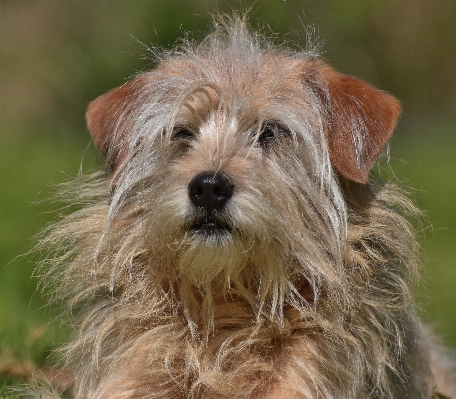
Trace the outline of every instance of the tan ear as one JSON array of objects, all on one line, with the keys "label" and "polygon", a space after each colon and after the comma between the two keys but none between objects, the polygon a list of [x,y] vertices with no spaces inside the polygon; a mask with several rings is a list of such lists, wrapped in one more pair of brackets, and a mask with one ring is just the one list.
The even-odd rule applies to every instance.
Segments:
[{"label": "tan ear", "polygon": [[141,75],[123,85],[104,94],[89,104],[88,110],[86,114],[87,124],[95,144],[105,158],[107,163],[108,169],[111,175],[115,173],[125,157],[128,150],[124,144],[133,126],[134,120],[133,114],[140,95],[138,93],[145,84],[145,75]]},{"label": "tan ear", "polygon": [[368,180],[369,172],[374,162],[392,134],[401,110],[398,100],[392,96],[373,87],[365,82],[354,77],[341,74],[322,64],[317,64],[308,77],[313,76],[307,82],[321,99],[324,111],[324,118],[325,132],[331,161],[341,175],[352,181],[365,184]]}]

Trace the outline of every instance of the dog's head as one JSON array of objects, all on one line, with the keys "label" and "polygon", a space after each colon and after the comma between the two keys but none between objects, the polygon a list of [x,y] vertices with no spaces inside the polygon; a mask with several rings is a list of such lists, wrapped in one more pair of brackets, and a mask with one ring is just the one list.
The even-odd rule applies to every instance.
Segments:
[{"label": "dog's head", "polygon": [[[343,284],[342,255],[347,225],[347,209],[339,182],[345,180],[367,185],[369,171],[391,134],[401,110],[396,99],[356,78],[341,74],[305,53],[293,53],[263,44],[240,22],[224,32],[215,32],[198,46],[165,58],[156,68],[103,95],[91,103],[87,115],[88,125],[96,145],[106,159],[112,200],[109,211],[113,219],[123,214],[142,221],[129,227],[142,237],[143,247],[150,247],[156,262],[177,263],[180,277],[186,276],[207,295],[216,279],[226,283],[240,295],[264,303],[269,294],[274,293],[268,300],[272,309],[287,296],[299,296],[299,280],[309,283],[315,298],[322,286]],[[131,234],[123,223],[124,241],[132,245]]]}]

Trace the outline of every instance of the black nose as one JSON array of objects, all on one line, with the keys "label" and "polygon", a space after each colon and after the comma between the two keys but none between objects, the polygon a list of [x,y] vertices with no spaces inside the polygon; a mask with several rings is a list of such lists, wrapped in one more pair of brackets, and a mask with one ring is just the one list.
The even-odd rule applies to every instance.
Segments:
[{"label": "black nose", "polygon": [[234,186],[225,174],[217,174],[214,172],[202,172],[193,178],[189,185],[189,197],[194,204],[209,211],[222,208],[233,195],[233,188]]}]

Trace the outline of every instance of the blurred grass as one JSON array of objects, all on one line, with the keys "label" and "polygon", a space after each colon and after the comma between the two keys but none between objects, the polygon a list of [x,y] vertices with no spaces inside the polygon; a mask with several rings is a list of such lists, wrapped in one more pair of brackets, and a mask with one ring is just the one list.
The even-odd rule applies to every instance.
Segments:
[{"label": "blurred grass", "polygon": [[391,144],[393,157],[392,168],[403,184],[411,188],[415,199],[420,209],[424,210],[428,219],[420,240],[423,250],[423,279],[417,293],[417,303],[423,310],[421,316],[431,323],[449,345],[456,347],[456,212],[456,123],[453,121],[442,124],[429,125],[425,127],[410,129],[404,137],[393,140]]},{"label": "blurred grass", "polygon": [[[37,365],[41,367],[50,366],[54,362],[50,357],[53,348],[67,338],[69,328],[59,323],[57,310],[45,307],[45,300],[37,291],[37,280],[32,276],[38,256],[26,255],[33,246],[33,236],[44,226],[56,217],[52,204],[44,201],[53,191],[52,184],[57,184],[77,175],[88,141],[78,140],[71,134],[52,135],[41,133],[29,136],[26,141],[20,135],[10,134],[2,136],[0,151],[0,174],[3,182],[7,176],[8,184],[3,185],[0,200],[0,225],[2,229],[0,244],[0,372],[9,382],[17,383]],[[49,320],[54,320],[54,328],[49,328]],[[87,165],[90,155],[84,158]]]}]

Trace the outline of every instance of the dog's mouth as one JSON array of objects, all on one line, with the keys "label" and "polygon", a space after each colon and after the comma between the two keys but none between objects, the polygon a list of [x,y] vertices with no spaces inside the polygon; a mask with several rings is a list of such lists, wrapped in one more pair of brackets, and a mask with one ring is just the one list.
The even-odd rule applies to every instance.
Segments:
[{"label": "dog's mouth", "polygon": [[187,222],[185,227],[189,230],[194,234],[201,236],[207,237],[214,236],[219,236],[228,235],[232,233],[232,228],[226,221],[219,217],[211,216],[204,216],[192,220]]},{"label": "dog's mouth", "polygon": [[205,235],[212,235],[231,234],[231,227],[226,224],[221,222],[214,218],[205,218],[205,219],[192,225],[191,230],[193,233]]}]

